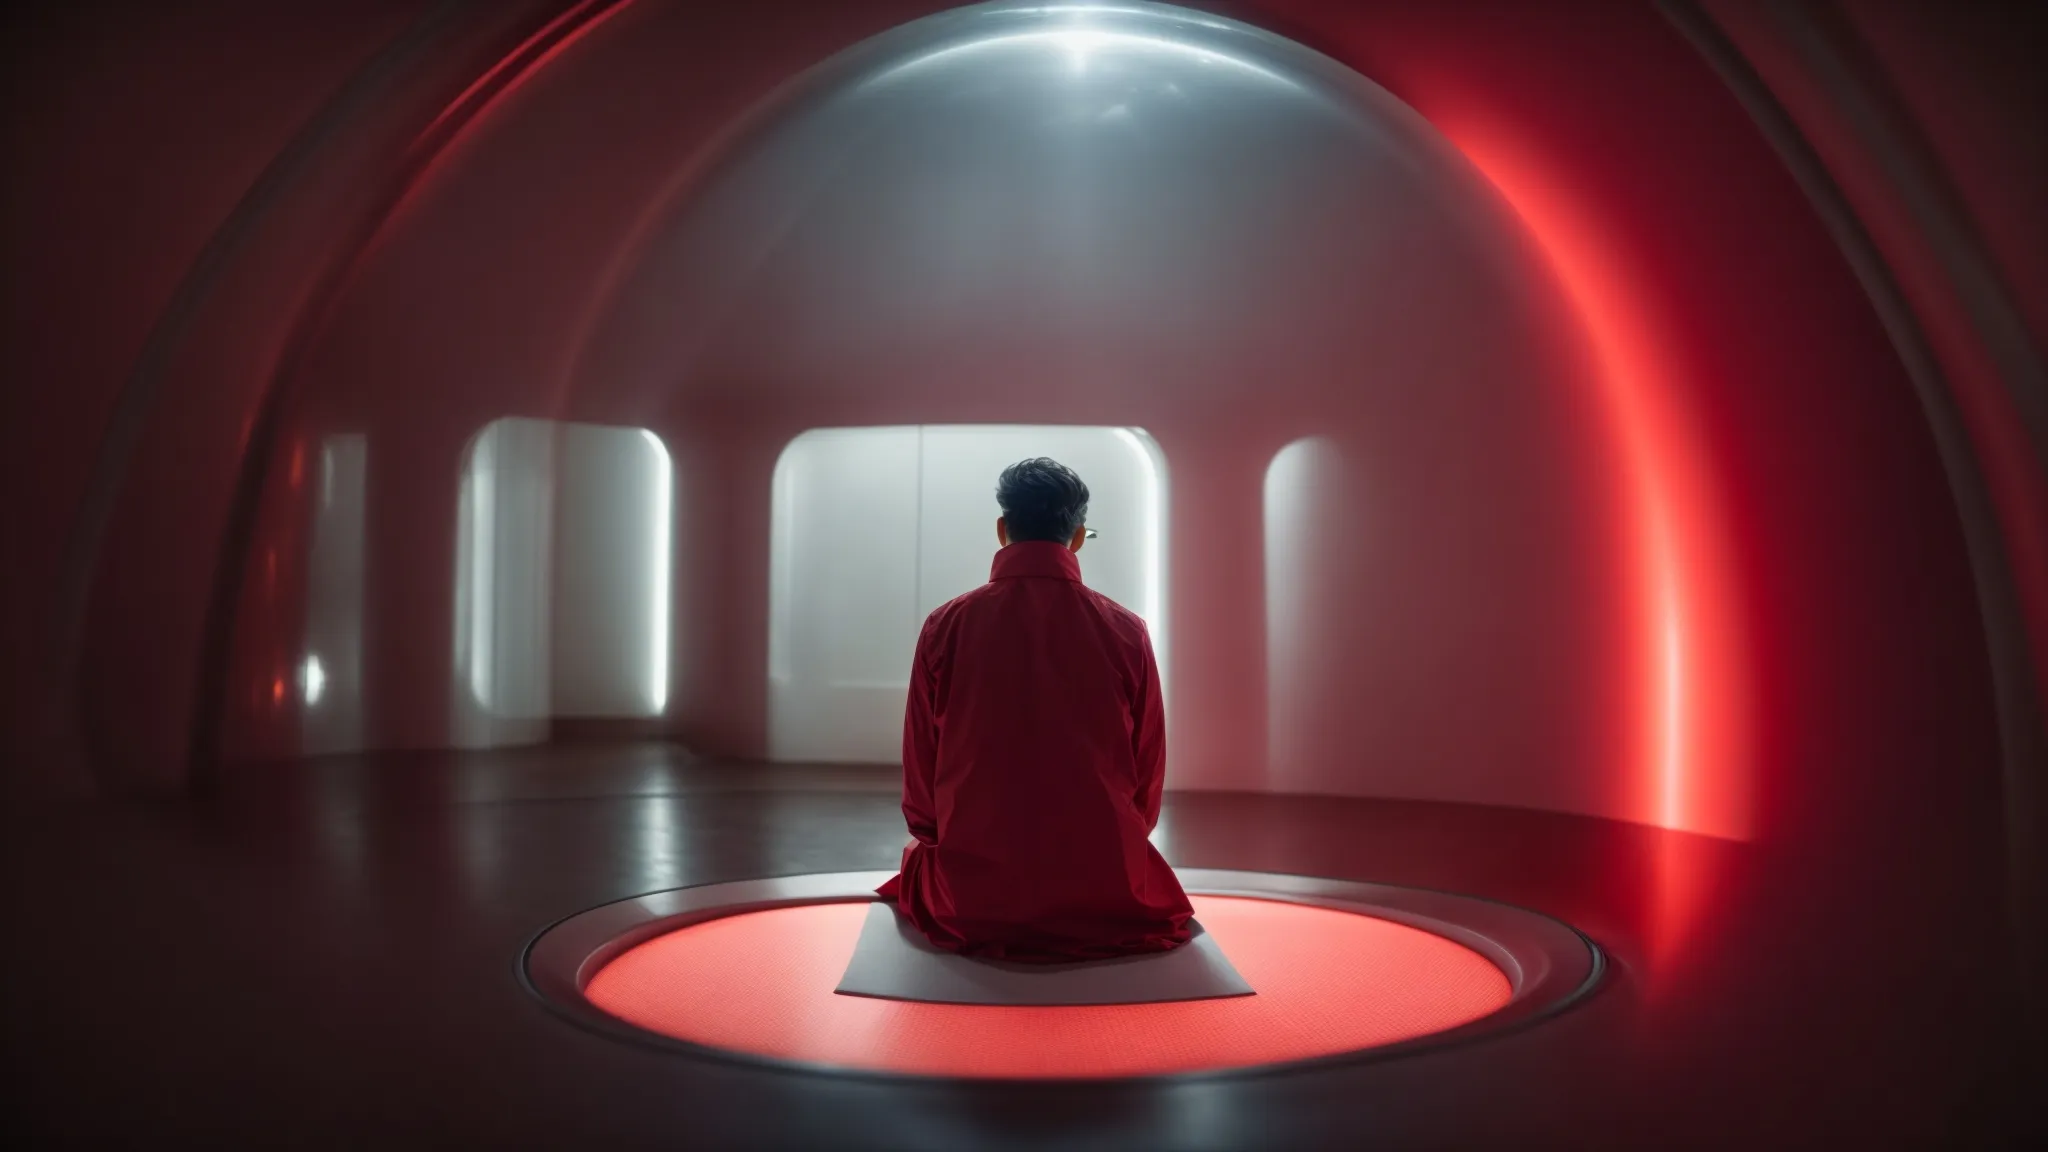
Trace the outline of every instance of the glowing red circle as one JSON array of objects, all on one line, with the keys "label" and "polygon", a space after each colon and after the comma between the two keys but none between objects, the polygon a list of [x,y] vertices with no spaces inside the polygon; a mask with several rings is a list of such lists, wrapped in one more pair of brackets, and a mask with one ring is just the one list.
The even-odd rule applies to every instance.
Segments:
[{"label": "glowing red circle", "polygon": [[1433,933],[1365,915],[1263,899],[1194,895],[1197,916],[1258,994],[1234,999],[1158,1004],[1062,1007],[998,1007],[889,1001],[834,994],[867,911],[863,902],[804,905],[737,914],[692,925],[639,944],[610,961],[590,982],[584,993],[595,1006],[638,1027],[695,1044],[774,1058],[881,1071],[942,1076],[1025,1078],[1115,1077],[1238,1068],[1363,1050],[1446,1030],[1487,1015],[1508,1003],[1512,991],[1505,974],[1478,953]]}]

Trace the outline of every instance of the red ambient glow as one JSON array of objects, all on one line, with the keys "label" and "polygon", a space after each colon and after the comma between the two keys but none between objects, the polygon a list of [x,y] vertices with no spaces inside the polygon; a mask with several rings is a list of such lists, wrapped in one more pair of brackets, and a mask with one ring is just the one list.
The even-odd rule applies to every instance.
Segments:
[{"label": "red ambient glow", "polygon": [[1609,415],[1621,465],[1628,564],[1625,635],[1631,638],[1630,760],[1637,820],[1668,829],[1746,840],[1752,833],[1738,611],[1723,522],[1706,460],[1683,409],[1684,369],[1661,341],[1640,281],[1563,182],[1508,132],[1437,124],[1503,195],[1542,250],[1579,319],[1595,356],[1599,404]]}]

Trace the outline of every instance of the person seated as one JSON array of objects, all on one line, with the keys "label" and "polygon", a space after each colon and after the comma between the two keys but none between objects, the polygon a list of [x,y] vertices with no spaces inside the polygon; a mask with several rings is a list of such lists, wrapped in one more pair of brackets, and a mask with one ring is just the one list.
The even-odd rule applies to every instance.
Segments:
[{"label": "person seated", "polygon": [[898,875],[879,888],[938,949],[988,958],[1041,963],[1076,961],[1171,949],[1190,939],[1191,905],[1175,875],[1147,838],[1159,818],[1164,779],[1164,719],[1157,666],[1144,620],[1083,583],[1076,554],[1083,547],[1089,490],[1074,471],[1048,458],[1015,463],[999,476],[996,553],[989,582],[939,607],[926,620],[916,645],[905,717],[903,808],[911,835]]}]

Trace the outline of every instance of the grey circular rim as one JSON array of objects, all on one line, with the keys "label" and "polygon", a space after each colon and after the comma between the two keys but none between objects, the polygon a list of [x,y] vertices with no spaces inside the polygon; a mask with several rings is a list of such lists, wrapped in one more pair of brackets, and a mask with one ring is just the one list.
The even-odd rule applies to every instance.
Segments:
[{"label": "grey circular rim", "polygon": [[[1445,1030],[1384,1045],[1287,1061],[1122,1077],[1031,1078],[1033,1084],[1222,1080],[1389,1059],[1480,1041],[1531,1025],[1581,1002],[1599,986],[1608,965],[1598,944],[1564,922],[1529,909],[1468,895],[1388,884],[1265,872],[1187,868],[1176,872],[1190,894],[1246,897],[1321,907],[1389,920],[1450,939],[1478,952],[1508,976],[1509,1002],[1485,1016]],[[709,1061],[785,1072],[882,1081],[1004,1083],[1001,1077],[935,1075],[802,1061],[695,1043],[641,1028],[601,1010],[583,994],[591,978],[615,957],[650,939],[704,921],[778,907],[870,901],[890,871],[809,874],[670,889],[608,903],[562,919],[538,932],[521,952],[516,971],[523,986],[547,1007],[573,1024],[611,1038]]]}]

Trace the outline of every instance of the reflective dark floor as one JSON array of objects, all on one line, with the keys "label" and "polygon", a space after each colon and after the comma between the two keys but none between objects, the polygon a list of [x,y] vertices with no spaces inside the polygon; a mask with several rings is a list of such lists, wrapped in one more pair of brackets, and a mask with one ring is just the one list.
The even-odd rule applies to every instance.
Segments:
[{"label": "reflective dark floor", "polygon": [[1170,795],[1160,841],[1173,863],[1392,882],[1478,894],[1560,916],[1599,941],[1614,961],[1607,985],[1564,1016],[1462,1047],[1306,1071],[1128,1083],[1018,1085],[932,1082],[766,1070],[626,1044],[578,1029],[532,1000],[514,974],[521,946],[549,922],[597,904],[656,889],[736,879],[892,867],[903,838],[893,770],[701,763],[670,747],[587,745],[480,754],[390,755],[249,768],[202,801],[10,813],[6,840],[10,926],[6,982],[12,1126],[41,1144],[444,1145],[973,1148],[1535,1147],[2024,1146],[2039,1105],[2015,1078],[1996,988],[1979,978],[1995,936],[1967,910],[1881,884],[1853,899],[1793,855],[1584,818],[1453,805],[1205,793]]}]

